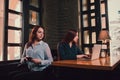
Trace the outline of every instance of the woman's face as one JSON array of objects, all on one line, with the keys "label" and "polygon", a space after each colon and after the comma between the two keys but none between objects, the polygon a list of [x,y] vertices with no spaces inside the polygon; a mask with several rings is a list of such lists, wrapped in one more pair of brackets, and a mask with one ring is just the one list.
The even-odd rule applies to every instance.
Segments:
[{"label": "woman's face", "polygon": [[36,34],[36,36],[38,40],[42,40],[44,36],[44,32],[43,28],[39,28]]},{"label": "woman's face", "polygon": [[78,41],[78,32],[77,32],[75,37],[74,37],[73,41],[77,43]]}]

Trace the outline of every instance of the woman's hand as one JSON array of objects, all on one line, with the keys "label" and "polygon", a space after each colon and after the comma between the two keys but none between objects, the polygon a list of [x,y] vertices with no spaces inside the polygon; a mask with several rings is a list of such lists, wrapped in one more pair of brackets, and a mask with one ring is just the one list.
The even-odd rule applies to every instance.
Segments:
[{"label": "woman's hand", "polygon": [[24,61],[28,61],[27,57],[24,57],[23,59]]},{"label": "woman's hand", "polygon": [[39,59],[34,59],[36,58],[32,59],[31,60],[31,61],[37,64],[40,64],[41,62],[41,60]]},{"label": "woman's hand", "polygon": [[39,59],[28,57],[24,57],[25,62],[26,61],[30,61],[34,63],[39,64],[41,63],[41,60]]},{"label": "woman's hand", "polygon": [[77,55],[78,60],[80,58],[86,57],[87,58],[91,57],[89,55],[81,54],[82,55]]},{"label": "woman's hand", "polygon": [[32,57],[26,57],[27,60],[30,61],[32,60]]}]

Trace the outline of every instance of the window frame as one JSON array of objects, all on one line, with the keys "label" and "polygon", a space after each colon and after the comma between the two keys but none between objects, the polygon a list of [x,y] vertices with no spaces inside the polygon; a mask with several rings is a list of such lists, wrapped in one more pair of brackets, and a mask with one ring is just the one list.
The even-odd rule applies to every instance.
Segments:
[{"label": "window frame", "polygon": [[[84,0],[80,0],[79,2],[80,6],[79,5],[80,9],[79,7],[80,11],[79,9],[80,13],[80,18],[82,19],[79,20],[81,24],[80,27],[81,25],[81,44],[83,52],[85,52],[85,48],[88,48],[89,49],[89,53],[92,53],[92,49],[93,45],[97,43],[97,44],[101,43],[98,41],[98,36],[100,31],[102,28],[102,20],[103,16],[106,20],[105,19],[106,25],[105,26],[107,27],[103,28],[109,31],[108,27],[109,29],[108,20],[107,5],[107,0],[93,0],[95,1],[91,3],[92,0],[85,0],[87,1],[87,5],[86,6],[87,10],[84,10],[84,4],[82,4]],[[84,32],[86,31],[90,32],[88,33],[89,37],[89,43],[84,43],[85,39]],[[84,18],[83,17],[84,15],[88,15],[88,21],[87,19],[88,25],[87,27],[85,26],[84,25]],[[102,14],[100,10],[101,10],[101,4],[105,4],[105,14]],[[96,43],[93,43],[92,40],[92,36],[93,38],[92,33],[95,32],[96,34]],[[95,19],[95,24],[97,25],[94,26],[93,27],[91,23],[92,19]],[[94,9],[91,9],[91,6],[94,6]],[[96,14],[93,16],[91,16],[92,13]]]},{"label": "window frame", "polygon": [[[30,5],[30,0],[18,0],[21,1],[21,8],[22,8],[21,12],[20,12],[13,10],[9,9],[9,1],[11,0],[5,0],[4,3],[4,16],[3,14],[4,18],[4,26],[3,41],[3,58],[2,62],[5,61],[19,61],[17,60],[8,60],[8,47],[21,47],[20,54],[20,58],[22,55],[22,53],[24,49],[25,44],[28,42],[29,36],[29,32],[31,28],[32,30],[33,26],[32,24],[29,24],[29,14],[28,14],[30,10],[31,10],[35,11],[39,13],[39,24],[37,25],[42,25],[42,6],[41,4],[42,0],[37,0],[39,1],[38,4],[39,2],[38,6],[39,6],[38,8],[34,6]],[[14,30],[21,31],[21,42],[19,43],[8,43],[8,30]],[[9,13],[15,14],[17,15],[21,15],[22,19],[21,18],[22,23],[21,21],[22,26],[21,24],[22,27],[20,28],[13,26],[9,26],[8,21],[9,17]]]}]

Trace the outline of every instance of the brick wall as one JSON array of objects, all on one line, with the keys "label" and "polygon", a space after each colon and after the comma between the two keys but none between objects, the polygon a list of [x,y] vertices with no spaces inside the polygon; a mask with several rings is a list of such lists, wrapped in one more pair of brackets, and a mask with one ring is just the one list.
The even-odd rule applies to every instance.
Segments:
[{"label": "brick wall", "polygon": [[43,0],[43,17],[42,15],[43,20],[42,23],[43,21],[43,26],[46,27],[46,40],[49,45],[51,49],[56,49],[56,46],[59,41],[61,41],[61,39],[62,39],[64,35],[67,30],[72,28],[73,29],[77,29],[78,27],[78,15],[77,0],[51,0],[53,1],[49,0]]}]

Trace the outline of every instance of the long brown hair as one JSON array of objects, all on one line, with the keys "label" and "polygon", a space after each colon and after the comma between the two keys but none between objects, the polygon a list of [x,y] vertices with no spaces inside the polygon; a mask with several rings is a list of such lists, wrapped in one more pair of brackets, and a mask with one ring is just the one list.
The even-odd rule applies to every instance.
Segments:
[{"label": "long brown hair", "polygon": [[29,36],[29,40],[27,44],[27,48],[31,46],[34,41],[36,40],[37,34],[36,34],[39,28],[42,28],[44,31],[44,28],[40,26],[36,26],[38,25],[34,26]]},{"label": "long brown hair", "polygon": [[[62,41],[63,42],[69,43],[69,42],[73,41],[74,37],[75,38],[77,32],[78,31],[74,29],[70,29],[66,34]],[[74,42],[73,42],[73,43],[77,44]]]}]

